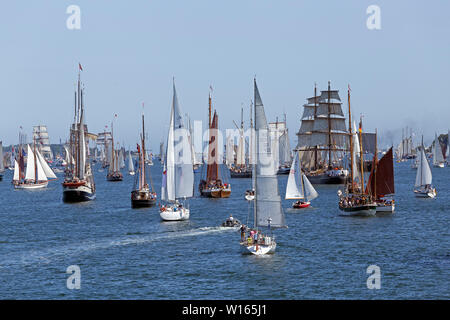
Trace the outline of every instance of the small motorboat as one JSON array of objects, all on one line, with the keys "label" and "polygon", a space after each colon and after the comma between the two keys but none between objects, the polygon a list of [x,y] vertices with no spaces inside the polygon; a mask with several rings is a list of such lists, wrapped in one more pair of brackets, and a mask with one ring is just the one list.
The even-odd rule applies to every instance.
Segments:
[{"label": "small motorboat", "polygon": [[254,200],[255,196],[255,194],[254,190],[247,190],[245,193],[245,199],[249,201],[250,201]]},{"label": "small motorboat", "polygon": [[221,227],[239,227],[241,226],[241,222],[238,220],[234,218],[230,215],[230,217],[222,223]]},{"label": "small motorboat", "polygon": [[305,208],[310,207],[310,202],[308,201],[297,201],[293,203],[292,207],[295,209],[301,209]]}]

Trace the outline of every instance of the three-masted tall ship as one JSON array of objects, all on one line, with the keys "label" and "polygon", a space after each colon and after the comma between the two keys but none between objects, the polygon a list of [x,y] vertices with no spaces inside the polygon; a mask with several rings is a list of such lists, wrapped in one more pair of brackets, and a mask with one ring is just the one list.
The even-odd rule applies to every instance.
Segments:
[{"label": "three-masted tall ship", "polygon": [[328,90],[322,91],[320,95],[317,94],[317,87],[314,88],[314,96],[307,99],[301,121],[301,127],[297,134],[298,138],[298,144],[296,149],[299,151],[302,164],[302,168],[306,171],[307,178],[314,184],[343,184],[349,172],[343,168],[343,156],[345,149],[348,133],[345,123],[345,117],[342,109],[338,90],[332,90],[328,81]]},{"label": "three-masted tall ship", "polygon": [[343,213],[344,215],[355,216],[374,216],[376,213],[376,204],[371,193],[365,189],[364,178],[364,166],[362,136],[362,123],[360,121],[359,132],[352,132],[350,100],[350,87],[348,93],[349,121],[349,130],[350,164],[350,175],[347,180],[345,186],[345,191],[338,190],[339,202],[339,208]]},{"label": "three-masted tall ship", "polygon": [[[274,253],[277,246],[275,238],[272,234],[272,229],[286,227],[284,214],[281,204],[281,198],[278,191],[277,169],[276,158],[272,153],[270,132],[269,131],[263,104],[257,87],[256,80],[254,80],[255,116],[255,155],[253,171],[255,194],[255,198],[253,202],[253,218],[254,226],[249,232],[249,237],[246,238],[244,233],[241,236],[240,246],[243,253],[250,253],[256,255],[261,255]],[[268,228],[268,232],[264,235],[263,228]]]},{"label": "three-masted tall ship", "polygon": [[185,199],[193,197],[194,182],[194,176],[191,144],[189,140],[189,132],[185,127],[179,105],[175,87],[173,83],[173,97],[165,156],[165,160],[162,178],[161,195],[161,200],[165,202],[160,207],[160,216],[163,221],[179,221],[189,219],[190,211]]},{"label": "three-masted tall ship", "polygon": [[145,134],[144,118],[144,114],[142,114],[142,126],[141,141],[141,145],[137,144],[138,161],[138,165],[135,177],[133,190],[131,193],[131,200],[132,208],[146,207],[150,207],[156,204],[157,198],[156,192],[154,192],[153,185],[151,181],[151,175],[150,180],[151,189],[147,181],[146,164]]},{"label": "three-masted tall ship", "polygon": [[119,150],[115,150],[114,144],[113,127],[113,123],[111,123],[111,153],[110,164],[108,168],[107,179],[109,181],[121,181],[123,180],[123,176],[120,170]]},{"label": "three-masted tall ship", "polygon": [[[244,132],[243,109],[241,109],[241,120],[240,127],[237,127],[239,131],[239,136],[238,141],[237,148],[233,145],[234,139],[232,139],[230,145],[227,144],[227,154],[228,162],[232,159],[232,163],[228,163],[230,173],[231,178],[252,178],[252,170],[250,164],[247,165],[246,160],[245,143]],[[236,157],[234,157],[234,152],[235,150]]]},{"label": "three-masted tall ship", "polygon": [[70,138],[69,149],[70,155],[65,178],[62,184],[63,188],[63,202],[77,202],[93,200],[96,196],[96,189],[91,167],[88,157],[88,139],[93,134],[88,134],[88,129],[85,123],[84,90],[81,86],[80,72],[79,70],[78,77],[77,90],[75,93],[75,104],[74,121],[70,129]]},{"label": "three-masted tall ship", "polygon": [[211,95],[209,95],[209,120],[208,124],[209,128],[209,139],[206,179],[201,179],[199,186],[200,196],[216,198],[228,198],[231,193],[231,184],[223,182],[223,179],[220,168],[221,160],[219,159],[218,136],[218,116],[216,110],[211,120]]}]

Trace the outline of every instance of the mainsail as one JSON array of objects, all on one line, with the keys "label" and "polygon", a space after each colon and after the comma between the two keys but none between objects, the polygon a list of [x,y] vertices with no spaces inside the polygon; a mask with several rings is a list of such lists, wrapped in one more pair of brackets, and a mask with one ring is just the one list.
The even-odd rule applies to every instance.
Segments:
[{"label": "mainsail", "polygon": [[286,227],[285,219],[281,203],[281,199],[278,190],[278,183],[276,174],[276,170],[274,158],[272,154],[270,137],[263,104],[257,87],[256,80],[254,80],[255,119],[256,141],[256,175],[255,186],[256,188],[254,206],[255,214],[255,227],[265,226],[278,227]]},{"label": "mainsail", "polygon": [[435,135],[435,137],[433,149],[433,165],[439,165],[439,164],[444,162],[444,157],[440,143],[437,135]]},{"label": "mainsail", "polygon": [[129,151],[128,164],[128,171],[130,172],[134,172],[134,167],[132,158],[131,153],[131,151]]},{"label": "mainsail", "polygon": [[173,88],[173,97],[166,151],[166,161],[164,170],[161,197],[162,200],[173,202],[180,198],[193,197],[193,189],[194,177],[192,160],[191,147],[188,137],[188,131],[185,127],[178,103],[176,91],[174,83]]},{"label": "mainsail", "polygon": [[375,154],[372,170],[367,185],[366,193],[371,193],[377,200],[387,195],[391,195],[395,193],[394,177],[393,158],[393,149],[392,146],[378,162]]},{"label": "mainsail", "polygon": [[48,180],[43,169],[39,160],[35,154],[30,146],[31,145],[27,145],[27,166],[25,172],[25,180],[36,181],[34,182],[41,181],[46,181]]},{"label": "mainsail", "polygon": [[424,150],[423,146],[422,146],[420,151],[419,158],[419,164],[416,176],[415,185],[415,187],[418,187],[427,185],[431,185],[432,181],[432,177],[431,170],[428,163]]}]

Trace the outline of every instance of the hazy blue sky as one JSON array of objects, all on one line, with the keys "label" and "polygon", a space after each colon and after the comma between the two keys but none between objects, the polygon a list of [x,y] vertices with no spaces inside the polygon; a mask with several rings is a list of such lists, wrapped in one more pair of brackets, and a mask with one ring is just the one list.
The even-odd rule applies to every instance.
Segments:
[{"label": "hazy blue sky", "polygon": [[[82,76],[86,89],[87,124],[91,132],[100,132],[118,114],[115,126],[116,138],[133,147],[138,138],[141,104],[144,100],[151,147],[156,153],[159,149],[159,142],[166,136],[172,92],[171,78],[175,77],[181,111],[191,114],[191,120],[205,120],[207,116],[207,102],[209,86],[214,88],[214,106],[219,112],[219,128],[233,128],[232,119],[239,121],[241,104],[245,104],[247,117],[249,102],[253,95],[252,79],[255,74],[269,121],[287,114],[291,143],[295,145],[302,105],[313,92],[314,81],[323,91],[330,79],[333,88],[339,89],[346,109],[346,90],[348,82],[352,89],[352,107],[355,117],[363,112],[365,130],[378,129],[382,147],[391,143],[398,144],[402,127],[408,125],[431,142],[435,132],[444,133],[450,126],[450,82],[450,2],[445,0],[425,1],[380,1],[348,0],[344,1],[192,0],[113,1],[109,0],[33,1],[3,1],[0,11],[0,65],[0,104],[1,108],[0,137],[4,145],[18,142],[19,125],[31,136],[32,125],[47,124],[52,144],[66,139],[73,114],[73,93],[79,61],[84,69]],[[67,7],[74,4],[81,8],[81,30],[70,30],[66,28]],[[373,3],[381,8],[381,30],[368,30],[366,8]]]}]

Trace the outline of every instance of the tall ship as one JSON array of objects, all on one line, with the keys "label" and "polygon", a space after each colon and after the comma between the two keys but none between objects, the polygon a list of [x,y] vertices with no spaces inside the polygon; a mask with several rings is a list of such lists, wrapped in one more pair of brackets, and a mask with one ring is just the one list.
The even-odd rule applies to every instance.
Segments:
[{"label": "tall ship", "polygon": [[39,125],[33,127],[33,139],[35,142],[40,153],[44,158],[47,161],[51,163],[53,160],[53,153],[51,149],[49,141],[49,137],[46,125]]},{"label": "tall ship", "polygon": [[[78,76],[77,89],[75,93],[74,121],[70,128],[69,151],[70,155],[65,178],[62,184],[63,188],[63,202],[78,202],[94,200],[96,196],[96,191],[94,179],[88,157],[88,142],[89,138],[94,138],[97,136],[88,133],[87,123],[85,125],[84,90],[81,83],[79,70]],[[80,64],[78,69],[82,70]]]},{"label": "tall ship", "polygon": [[[218,138],[218,116],[215,110],[211,120],[211,95],[209,95],[209,118],[208,123],[209,131],[209,135],[208,156],[206,170],[206,178],[201,180],[199,186],[200,196],[216,198],[228,198],[231,193],[231,185],[223,181],[222,173],[220,169],[220,165],[222,162],[219,157]],[[202,166],[203,169],[206,166]]]},{"label": "tall ship", "polygon": [[298,138],[298,143],[296,148],[299,152],[302,166],[309,181],[314,184],[344,184],[349,171],[344,170],[343,163],[344,154],[348,135],[345,122],[345,117],[343,113],[338,90],[332,90],[328,81],[328,90],[322,91],[320,95],[317,94],[317,87],[314,88],[314,96],[307,99],[301,120],[301,126],[297,134]]},{"label": "tall ship", "polygon": [[350,175],[346,181],[344,193],[340,190],[338,191],[339,203],[338,205],[343,215],[354,216],[374,216],[376,213],[376,204],[370,192],[369,193],[365,187],[364,176],[364,165],[362,135],[362,121],[360,121],[359,132],[353,132],[351,122],[350,93],[350,87],[348,93],[349,121],[349,130],[350,164]]},{"label": "tall ship", "polygon": [[236,147],[234,144],[234,137],[227,137],[227,139],[230,138],[226,151],[227,165],[229,166],[231,178],[251,178],[252,174],[252,170],[250,164],[246,160],[246,149],[244,133],[243,108],[241,110],[241,122],[239,127],[235,124],[239,131],[238,143]]},{"label": "tall ship", "polygon": [[270,137],[263,104],[257,87],[256,80],[254,80],[255,122],[255,164],[253,167],[253,171],[255,194],[255,198],[253,202],[253,228],[249,230],[249,235],[247,238],[245,233],[241,233],[241,237],[240,246],[243,253],[259,255],[271,254],[275,252],[277,245],[276,239],[272,233],[272,229],[286,227],[284,214],[281,203],[281,198],[278,191],[277,168],[276,162],[272,152]]},{"label": "tall ship", "polygon": [[142,123],[141,144],[137,146],[138,160],[138,164],[135,177],[133,189],[131,193],[131,202],[132,208],[149,207],[155,205],[157,200],[157,196],[152,184],[150,172],[149,171],[150,179],[150,187],[147,181],[146,157],[145,138],[144,113],[142,115]]},{"label": "tall ship", "polygon": [[407,160],[408,159],[415,159],[416,157],[416,149],[414,146],[412,129],[409,129],[409,133],[408,131],[408,127],[407,127],[403,129],[402,130],[402,139],[395,152],[397,162],[403,162]]},{"label": "tall ship", "polygon": [[[123,176],[120,170],[121,164],[121,160],[119,155],[120,151],[121,150],[115,150],[114,145],[113,124],[112,122],[111,125],[111,136],[110,151],[111,149],[109,165],[108,170],[107,177],[106,177],[108,181],[121,181],[123,180]],[[122,160],[123,162],[123,158],[122,156]]]},{"label": "tall ship", "polygon": [[[286,113],[284,116],[284,121],[278,121],[278,117],[275,122],[268,123],[269,131],[271,135],[272,147],[278,168],[277,174],[289,174],[292,162],[292,157],[290,145],[286,117]],[[278,150],[278,152],[275,151]]]},{"label": "tall ship", "polygon": [[191,143],[189,140],[189,132],[185,127],[179,105],[175,87],[173,83],[173,97],[165,155],[166,162],[164,164],[161,191],[161,199],[163,203],[160,208],[160,216],[163,221],[178,221],[190,219],[190,209],[185,201],[193,196],[194,184],[194,175]]}]

